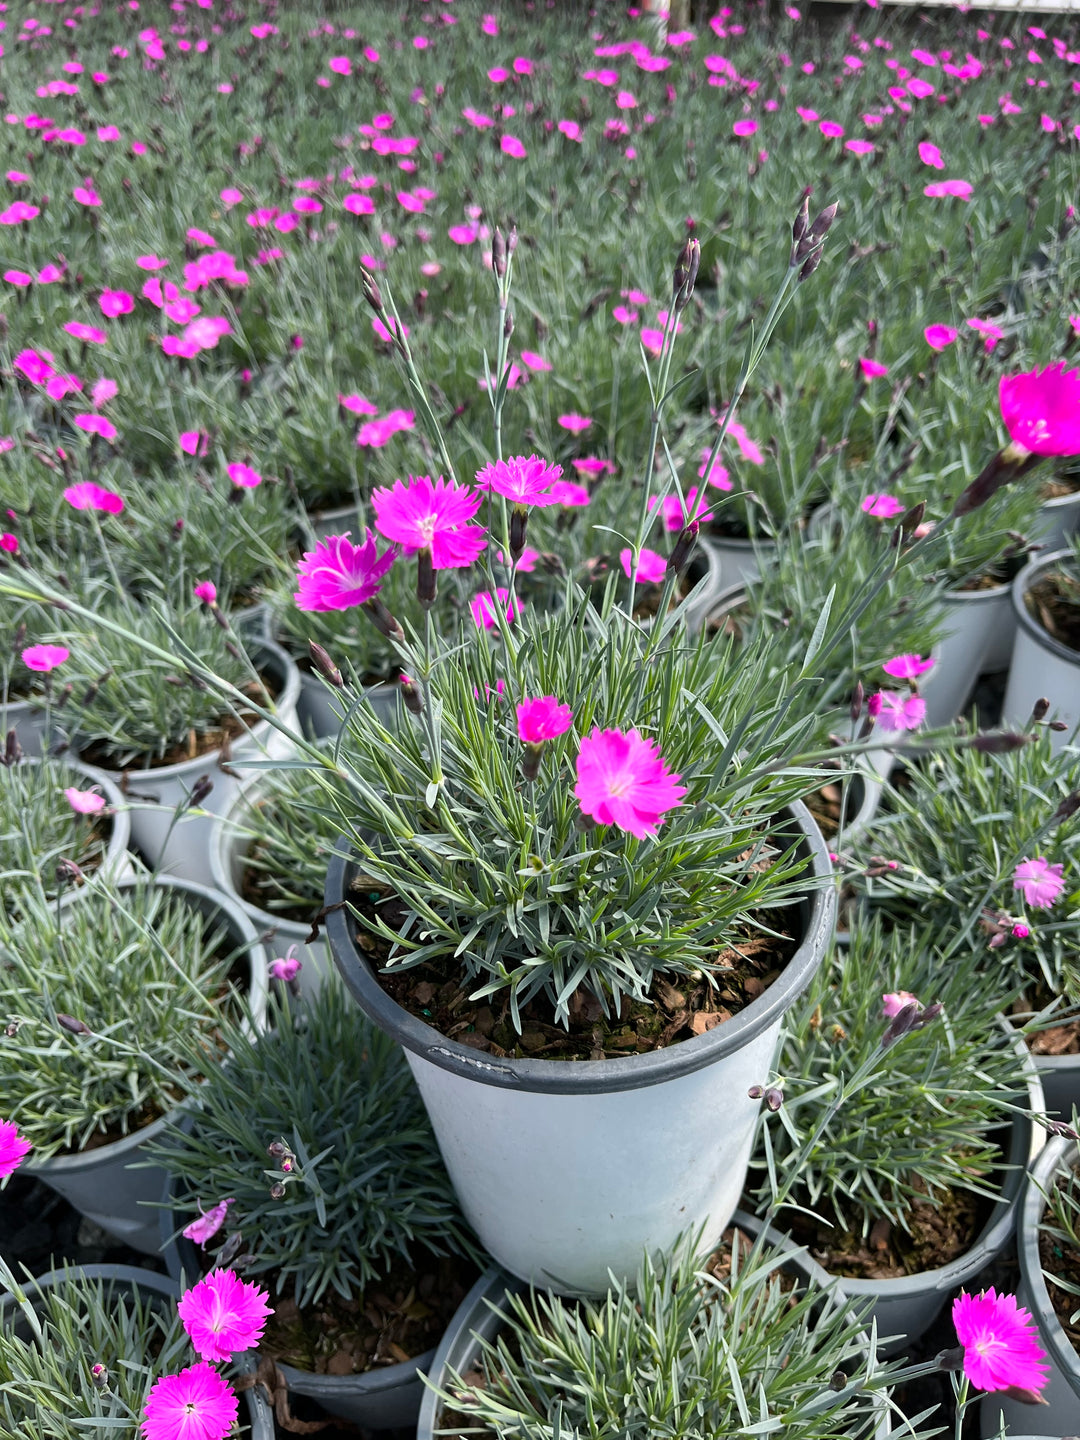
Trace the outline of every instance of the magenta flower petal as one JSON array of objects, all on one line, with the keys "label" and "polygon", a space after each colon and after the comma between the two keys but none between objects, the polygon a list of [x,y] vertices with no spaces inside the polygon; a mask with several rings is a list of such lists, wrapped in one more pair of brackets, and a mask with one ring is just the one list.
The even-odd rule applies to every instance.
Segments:
[{"label": "magenta flower petal", "polygon": [[38,672],[49,672],[69,659],[70,651],[62,646],[47,644],[37,644],[21,650],[21,658],[29,669]]},{"label": "magenta flower petal", "polygon": [[934,324],[927,327],[924,331],[924,337],[928,345],[934,350],[941,351],[956,341],[958,332],[955,328],[944,324]]},{"label": "magenta flower petal", "polygon": [[480,527],[468,524],[482,503],[481,495],[441,476],[434,482],[428,476],[410,477],[405,481],[397,480],[390,489],[380,488],[374,490],[371,497],[376,516],[376,527],[386,538],[396,541],[410,554],[421,549],[431,549],[433,569],[465,567],[477,558],[486,543],[486,533]]},{"label": "magenta flower petal", "polygon": [[298,608],[307,611],[343,610],[365,603],[378,593],[383,578],[394,563],[396,552],[392,546],[379,556],[376,537],[366,530],[363,543],[355,546],[347,535],[329,537],[317,543],[314,550],[304,554],[297,571],[298,590],[293,595]]},{"label": "magenta flower petal", "polygon": [[562,476],[562,467],[541,459],[534,454],[528,457],[516,456],[506,461],[496,461],[480,470],[476,476],[476,487],[483,491],[492,491],[518,504],[544,506],[556,503],[550,488]]},{"label": "magenta flower petal", "polygon": [[1066,370],[1064,361],[1037,371],[1000,377],[999,392],[1002,419],[1013,442],[1032,454],[1047,456],[1071,456],[1080,454],[1080,369]]},{"label": "magenta flower petal", "polygon": [[602,730],[595,727],[590,735],[582,739],[576,765],[577,780],[574,793],[583,812],[601,824],[611,824],[641,839],[655,835],[666,811],[680,805],[687,791],[678,782],[680,777],[670,772],[654,741],[642,737],[636,729],[625,733],[616,729]]},{"label": "magenta flower petal", "polygon": [[215,1362],[230,1360],[235,1353],[257,1346],[272,1308],[267,1302],[267,1293],[253,1282],[243,1282],[232,1270],[214,1270],[183,1295],[177,1306],[179,1315],[195,1349],[202,1359]]},{"label": "magenta flower petal", "polygon": [[891,518],[904,512],[906,507],[897,497],[884,493],[869,493],[861,502],[861,511],[875,518]]},{"label": "magenta flower petal", "polygon": [[572,724],[573,712],[569,706],[561,703],[554,696],[544,696],[525,700],[517,705],[516,710],[519,740],[527,744],[541,744],[566,732]]},{"label": "magenta flower petal", "polygon": [[620,551],[619,557],[621,565],[626,575],[633,578],[635,584],[662,582],[666,573],[667,562],[664,556],[646,547],[641,549],[636,570],[632,573],[633,551],[628,547]]},{"label": "magenta flower petal", "polygon": [[63,792],[72,810],[79,814],[88,815],[100,813],[105,807],[106,801],[104,797],[92,790],[82,791],[74,787],[67,787]]},{"label": "magenta flower petal", "polygon": [[908,1005],[913,1003],[918,1004],[917,997],[910,992],[902,991],[885,993],[882,997],[882,1018],[889,1019],[893,1018]]},{"label": "magenta flower petal", "polygon": [[239,1409],[237,1397],[227,1383],[211,1365],[202,1361],[174,1375],[164,1376],[155,1381],[148,1394],[141,1425],[144,1440],[224,1440],[234,1426]]},{"label": "magenta flower petal", "polygon": [[200,1215],[183,1229],[182,1235],[202,1247],[220,1230],[227,1217],[228,1207],[236,1201],[233,1196],[219,1202],[208,1210],[203,1212],[200,1204]]},{"label": "magenta flower petal", "polygon": [[924,722],[926,713],[926,701],[919,696],[911,695],[906,697],[896,692],[884,691],[880,693],[880,709],[875,720],[879,729],[886,733],[896,733],[915,730]]},{"label": "magenta flower petal", "polygon": [[1013,1386],[1038,1392],[1046,1385],[1048,1377],[1045,1352],[1038,1346],[1035,1322],[1029,1312],[1018,1304],[1014,1295],[1000,1295],[992,1288],[975,1296],[962,1293],[953,1302],[952,1318],[958,1339],[964,1350],[963,1371],[972,1384],[985,1391],[1000,1391]]},{"label": "magenta flower petal", "polygon": [[64,499],[75,509],[93,509],[112,514],[121,514],[124,509],[124,502],[121,496],[92,482],[80,482],[65,489],[63,493]]},{"label": "magenta flower petal", "polygon": [[894,678],[903,679],[913,679],[931,669],[936,662],[932,657],[925,659],[916,654],[904,654],[892,658],[883,663],[882,668],[884,672]]},{"label": "magenta flower petal", "polygon": [[19,1134],[15,1122],[0,1119],[0,1179],[12,1174],[32,1148],[31,1142]]},{"label": "magenta flower petal", "polygon": [[1016,867],[1013,875],[1014,889],[1023,892],[1025,903],[1035,908],[1051,908],[1064,891],[1063,863],[1052,864],[1042,856],[1034,859],[1024,859]]},{"label": "magenta flower petal", "polygon": [[506,607],[504,612],[509,623],[521,615],[521,603],[515,596],[511,603],[510,591],[499,586],[494,599],[489,591],[480,592],[470,600],[470,610],[474,621],[478,627],[487,630],[494,630],[498,627],[497,605]]}]

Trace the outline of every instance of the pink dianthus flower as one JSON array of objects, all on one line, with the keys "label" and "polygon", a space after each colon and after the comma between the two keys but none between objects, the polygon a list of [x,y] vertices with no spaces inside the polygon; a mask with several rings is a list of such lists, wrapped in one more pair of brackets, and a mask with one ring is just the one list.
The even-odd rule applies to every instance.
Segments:
[{"label": "pink dianthus flower", "polygon": [[1043,369],[1000,378],[999,395],[1002,418],[1012,441],[1029,453],[1046,456],[1069,456],[1080,454],[1080,369],[1066,370],[1064,361]]},{"label": "pink dianthus flower", "polygon": [[220,1230],[226,1219],[229,1206],[236,1202],[233,1196],[219,1202],[208,1210],[203,1212],[200,1202],[200,1214],[183,1229],[182,1235],[202,1247]]},{"label": "pink dianthus flower", "polygon": [[1014,1387],[1038,1392],[1046,1385],[1048,1376],[1045,1353],[1037,1343],[1037,1329],[1030,1313],[1018,1304],[1014,1295],[1000,1295],[992,1288],[975,1296],[963,1292],[953,1301],[952,1318],[958,1339],[964,1350],[963,1368],[967,1379],[978,1388],[987,1391],[999,1391]]},{"label": "pink dianthus flower", "polygon": [[544,696],[525,700],[517,705],[516,712],[519,739],[526,744],[541,744],[566,732],[572,724],[573,712],[569,706],[561,703],[554,696]]},{"label": "pink dianthus flower", "polygon": [[1052,864],[1042,856],[1034,859],[1024,859],[1016,866],[1013,875],[1014,889],[1023,891],[1025,903],[1035,908],[1048,908],[1054,905],[1064,890],[1063,863]]},{"label": "pink dianthus flower", "polygon": [[212,1272],[183,1295],[177,1305],[178,1313],[196,1351],[204,1361],[229,1361],[235,1353],[257,1346],[272,1308],[267,1303],[267,1294],[255,1282],[243,1282],[232,1270],[220,1269]]},{"label": "pink dianthus flower", "polygon": [[348,535],[330,536],[318,542],[314,550],[305,553],[297,571],[298,590],[293,596],[300,610],[321,612],[347,609],[367,602],[380,590],[382,580],[393,564],[396,554],[393,546],[378,556],[376,537],[367,529],[362,545],[354,545]]},{"label": "pink dianthus flower", "polygon": [[551,464],[533,454],[528,457],[515,456],[505,461],[495,461],[479,471],[476,476],[477,489],[484,491],[492,491],[518,504],[524,505],[547,506],[556,503],[550,487],[562,477],[562,467]]},{"label": "pink dianthus flower", "polygon": [[15,1122],[0,1119],[0,1178],[4,1178],[14,1172],[25,1156],[32,1148],[31,1142],[19,1134]]},{"label": "pink dianthus flower", "polygon": [[891,518],[904,512],[906,507],[894,496],[884,493],[869,493],[861,502],[861,510],[872,517],[877,518]]},{"label": "pink dianthus flower", "polygon": [[470,600],[470,610],[474,621],[478,627],[487,630],[497,629],[498,623],[496,606],[505,606],[506,620],[511,623],[521,615],[521,603],[516,596],[511,600],[510,592],[506,588],[498,587],[494,599],[489,591],[480,592]]},{"label": "pink dianthus flower", "polygon": [[202,1361],[174,1375],[163,1376],[155,1381],[148,1394],[141,1425],[144,1440],[224,1440],[234,1426],[238,1412],[238,1400],[230,1386],[209,1363]]},{"label": "pink dianthus flower", "polygon": [[124,509],[124,502],[121,496],[92,482],[80,482],[67,488],[63,492],[64,499],[75,509],[93,509],[112,514],[121,514]]},{"label": "pink dianthus flower", "polygon": [[21,658],[28,669],[40,673],[50,672],[69,659],[70,651],[62,646],[47,644],[37,644],[24,648],[21,652]]},{"label": "pink dianthus flower", "polygon": [[468,566],[478,557],[485,545],[485,530],[469,523],[482,503],[481,495],[462,486],[455,480],[447,481],[441,476],[433,482],[429,476],[410,477],[407,481],[397,480],[391,488],[376,488],[371,497],[376,516],[376,527],[385,537],[402,545],[409,554],[422,549],[431,550],[433,570]]},{"label": "pink dianthus flower", "polygon": [[636,569],[633,568],[633,551],[628,547],[620,551],[619,558],[625,574],[633,579],[635,584],[657,583],[663,580],[666,573],[667,562],[664,556],[646,547],[641,548]]},{"label": "pink dianthus flower", "polygon": [[642,840],[655,835],[666,811],[681,805],[687,789],[678,783],[680,777],[670,772],[654,741],[644,737],[635,729],[625,732],[595,727],[590,735],[582,739],[576,764],[575,795],[583,813],[601,824],[612,825]]}]

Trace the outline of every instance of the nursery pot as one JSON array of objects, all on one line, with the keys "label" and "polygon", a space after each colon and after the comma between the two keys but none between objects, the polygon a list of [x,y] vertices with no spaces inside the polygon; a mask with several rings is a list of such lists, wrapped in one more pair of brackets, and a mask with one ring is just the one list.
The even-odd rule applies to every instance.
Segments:
[{"label": "nursery pot", "polygon": [[[110,827],[108,844],[98,867],[86,876],[91,883],[99,877],[109,883],[116,883],[133,875],[134,868],[128,848],[130,837],[130,821],[127,803],[108,773],[64,756],[64,767],[81,778],[81,789],[96,788],[101,792],[106,802]],[[53,763],[38,756],[27,755],[24,763],[34,764]],[[68,891],[69,897],[83,893],[82,887]]]},{"label": "nursery pot", "polygon": [[[786,813],[799,841],[813,886],[793,908],[802,932],[801,944],[773,984],[739,1014],[699,1036],[650,1053],[596,1061],[567,1062],[492,1057],[446,1037],[395,1003],[384,991],[366,954],[355,942],[355,923],[346,907],[330,910],[326,924],[334,959],[354,996],[373,1021],[404,1045],[462,1209],[489,1253],[513,1275],[569,1293],[604,1291],[609,1275],[633,1276],[643,1251],[667,1248],[681,1232],[701,1230],[703,1247],[719,1238],[736,1207],[747,1169],[759,1105],[747,1090],[768,1080],[784,1016],[818,969],[831,934],[836,904],[827,849],[806,807],[796,802]],[[345,901],[353,868],[345,855],[335,854],[328,869],[327,905]]]},{"label": "nursery pot", "polygon": [[776,541],[768,538],[736,538],[710,531],[707,536],[703,534],[700,538],[709,546],[719,563],[718,589],[721,584],[725,590],[737,584],[746,584],[758,578],[763,564],[767,566],[775,556],[777,547]]},{"label": "nursery pot", "polygon": [[[32,1151],[24,1165],[82,1214],[130,1246],[149,1254],[157,1254],[160,1245],[159,1222],[155,1211],[146,1207],[160,1199],[165,1176],[160,1164],[129,1170],[144,1159],[144,1145],[159,1138],[168,1120],[176,1118],[176,1111],[122,1137],[82,1152],[36,1161]],[[184,895],[188,903],[205,914],[223,920],[231,943],[246,948],[249,977],[249,1002],[255,1024],[261,1029],[265,1021],[267,990],[267,959],[254,927],[235,902],[205,887],[189,881],[166,877],[156,883]],[[132,888],[135,879],[122,880],[119,889]]]},{"label": "nursery pot", "polygon": [[1042,553],[1046,554],[1067,548],[1072,537],[1080,526],[1080,489],[1044,501],[1039,509],[1031,527],[1030,539],[1042,547]]},{"label": "nursery pot", "polygon": [[[223,814],[245,778],[244,760],[285,757],[292,751],[292,742],[267,722],[262,720],[232,742],[227,762],[221,749],[169,766],[108,771],[131,803],[131,838],[153,868],[204,885],[213,884],[208,856],[214,815]],[[253,657],[277,687],[276,712],[282,723],[296,729],[300,684],[299,670],[285,651],[269,640],[259,640],[253,647]],[[213,785],[199,808],[211,814],[184,815],[173,824],[176,807],[187,802],[196,783],[205,776]],[[236,766],[236,775],[227,772]]]},{"label": "nursery pot", "polygon": [[[1003,1159],[1007,1166],[998,1197],[980,1234],[967,1252],[940,1268],[913,1275],[881,1280],[835,1277],[819,1266],[824,1282],[833,1284],[838,1294],[873,1302],[865,1318],[876,1320],[882,1354],[889,1357],[901,1354],[930,1328],[952,1291],[969,1283],[1004,1250],[1015,1230],[1027,1166],[1042,1150],[1047,1136],[1043,1127],[1020,1115],[1013,1116]],[[1044,1113],[1043,1091],[1026,1045],[1019,1039],[1015,1049],[1025,1068],[1028,1107],[1036,1114]]]},{"label": "nursery pot", "polygon": [[[249,829],[252,808],[268,789],[265,779],[260,776],[251,779],[235,794],[225,815],[215,820],[212,829],[210,851],[210,865],[214,888],[229,898],[244,914],[274,955],[284,955],[290,946],[295,945],[302,967],[298,978],[302,994],[313,996],[332,965],[325,939],[320,938],[309,945],[306,940],[311,931],[311,923],[287,919],[258,907],[245,899],[242,892],[243,874],[247,855],[256,838]],[[311,909],[312,917],[321,909],[320,901],[314,900]]]},{"label": "nursery pot", "polygon": [[980,673],[1008,668],[1015,630],[1010,609],[1010,586],[1003,584],[988,589],[971,591],[951,590],[940,596],[946,623],[934,653],[937,662],[923,689],[927,706],[927,724],[932,727],[952,724],[964,709]]},{"label": "nursery pot", "polygon": [[687,568],[682,578],[691,588],[698,587],[686,609],[686,624],[689,631],[696,634],[715,607],[723,588],[721,573],[721,560],[714,541],[700,534]]},{"label": "nursery pot", "polygon": [[1017,1301],[1033,1315],[1038,1327],[1040,1347],[1045,1351],[1050,1372],[1047,1385],[1041,1392],[1047,1404],[1034,1407],[1015,1401],[1003,1393],[988,1393],[981,1403],[980,1417],[985,1434],[997,1436],[1000,1412],[1011,1433],[1035,1425],[1055,1436],[1080,1435],[1080,1357],[1059,1323],[1051,1301],[1041,1267],[1038,1231],[1048,1195],[1057,1175],[1069,1167],[1076,1143],[1065,1137],[1049,1140],[1027,1180],[1021,1204],[1017,1243],[1021,1279],[1016,1291]]},{"label": "nursery pot", "polygon": [[[430,1365],[429,1382],[424,1388],[416,1434],[418,1440],[435,1440],[444,1428],[443,1404],[434,1387],[445,1388],[448,1368],[453,1368],[460,1376],[476,1366],[480,1348],[477,1337],[492,1341],[502,1328],[507,1311],[507,1296],[523,1292],[527,1288],[523,1281],[494,1266],[479,1278],[453,1317]],[[790,1262],[783,1266],[804,1279],[820,1278],[820,1268],[807,1261],[804,1250],[792,1248]],[[738,1210],[729,1221],[752,1237],[763,1229],[761,1221]],[[889,1410],[883,1398],[880,1403],[881,1420],[874,1434],[874,1440],[884,1440],[890,1433]],[[783,1244],[786,1238],[769,1229],[768,1238],[774,1243]]]},{"label": "nursery pot", "polygon": [[[8,732],[13,729],[24,756],[38,758],[46,749],[53,751],[66,748],[68,738],[59,723],[63,712],[57,713],[54,705],[48,714],[37,700],[9,700],[6,704],[0,701],[0,749],[5,742]],[[49,733],[46,742],[46,730],[47,724]]]},{"label": "nursery pot", "polygon": [[[160,1302],[155,1308],[163,1310],[180,1299],[182,1292],[175,1279],[152,1271],[122,1265],[97,1264],[52,1270],[23,1286],[30,1301],[52,1287],[65,1284],[71,1278],[102,1282],[108,1293],[130,1295],[138,1293]],[[274,1440],[275,1432],[272,1412],[261,1390],[255,1386],[243,1392],[251,1440]],[[6,1292],[0,1299],[0,1317],[5,1323],[18,1325],[16,1304],[12,1296]],[[243,1372],[255,1369],[253,1362],[245,1364],[243,1356],[238,1363]],[[87,1356],[87,1363],[92,1363],[94,1356]]]},{"label": "nursery pot", "polygon": [[[300,726],[304,733],[316,740],[337,737],[353,701],[342,692],[333,690],[315,674],[301,670],[298,715]],[[400,687],[391,681],[365,687],[363,693],[385,727],[394,729],[400,724],[401,712]]]},{"label": "nursery pot", "polygon": [[[424,1391],[420,1375],[429,1371],[436,1354],[434,1347],[408,1361],[352,1375],[338,1376],[312,1373],[278,1362],[289,1391],[313,1399],[327,1412],[372,1430],[414,1427]],[[163,1204],[159,1212],[161,1252],[169,1275],[189,1288],[204,1272],[197,1246],[179,1231],[180,1218],[174,1210],[178,1185],[173,1175],[166,1175]],[[196,1115],[188,1115],[181,1125],[189,1133],[198,1120]]]},{"label": "nursery pot", "polygon": [[[1070,731],[1080,720],[1080,653],[1052,637],[1029,611],[1025,599],[1027,593],[1047,572],[1072,559],[1071,550],[1061,550],[1031,561],[1016,577],[1012,586],[1012,607],[1017,628],[1011,670],[1003,704],[1003,723],[1021,725],[1028,723],[1035,701],[1043,696],[1050,700],[1050,716],[1068,723]],[[1069,733],[1051,732],[1051,743],[1056,750],[1062,748],[1070,739]]]}]

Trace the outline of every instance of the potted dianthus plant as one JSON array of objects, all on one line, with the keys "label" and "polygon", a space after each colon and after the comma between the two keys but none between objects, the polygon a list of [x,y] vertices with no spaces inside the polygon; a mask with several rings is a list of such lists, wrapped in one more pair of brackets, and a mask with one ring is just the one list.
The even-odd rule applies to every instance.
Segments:
[{"label": "potted dianthus plant", "polygon": [[248,995],[248,1009],[260,1025],[267,988],[267,960],[250,921],[225,898],[187,881],[134,877],[113,886],[99,880],[73,903],[56,904],[39,891],[23,894],[16,916],[0,915],[0,972],[3,976],[5,1029],[0,1038],[0,1112],[33,1146],[28,1168],[85,1215],[132,1246],[154,1254],[161,1244],[155,1215],[143,1202],[159,1199],[164,1173],[130,1168],[183,1099],[185,1078],[196,1083],[224,1058],[222,1017],[240,1009],[240,991]]},{"label": "potted dianthus plant", "polygon": [[[1055,742],[1060,745],[1074,742],[1080,715],[1080,544],[1074,540],[1070,548],[1034,557],[1013,582],[1012,596],[1017,628],[1012,665],[1002,710],[1007,719],[1021,723],[1037,699],[1048,698],[1053,715],[1062,723]],[[1080,407],[1080,386],[1075,403]]]},{"label": "potted dianthus plant", "polygon": [[414,1082],[398,1046],[360,1014],[338,978],[332,974],[312,999],[292,1004],[286,989],[271,1010],[271,1029],[259,1038],[231,1024],[225,1032],[232,1058],[193,1093],[198,1108],[182,1125],[170,1124],[153,1149],[170,1176],[166,1209],[161,1213],[169,1270],[189,1284],[215,1265],[239,1264],[241,1234],[252,1251],[242,1271],[267,1286],[273,1308],[259,1354],[276,1366],[289,1393],[315,1399],[326,1412],[374,1429],[414,1424],[422,1391],[417,1372],[426,1371],[442,1333],[477,1274],[478,1249],[460,1212]]},{"label": "potted dianthus plant", "polygon": [[1041,702],[1023,730],[1009,733],[987,749],[950,747],[911,760],[891,785],[875,820],[839,857],[846,897],[845,917],[856,929],[864,911],[881,911],[894,926],[933,924],[943,948],[973,964],[980,983],[992,986],[1001,1004],[1012,991],[1016,1016],[1041,1016],[1030,1024],[1029,1042],[1044,1086],[1049,1114],[1068,1118],[1080,1098],[1080,1028],[1067,1011],[1080,1000],[1080,976],[1076,964],[1077,937],[1080,756],[1072,747],[1058,751]]},{"label": "potted dianthus plant", "polygon": [[834,1280],[838,1292],[872,1303],[878,1336],[893,1354],[917,1340],[933,1322],[951,1289],[968,1282],[1000,1253],[1013,1233],[1025,1168],[1045,1139],[1041,1086],[1027,1050],[1000,1015],[1004,996],[974,982],[970,966],[943,963],[933,930],[902,928],[886,934],[877,918],[853,931],[850,946],[834,950],[788,1023],[754,1161],[756,1213],[789,1230]]}]

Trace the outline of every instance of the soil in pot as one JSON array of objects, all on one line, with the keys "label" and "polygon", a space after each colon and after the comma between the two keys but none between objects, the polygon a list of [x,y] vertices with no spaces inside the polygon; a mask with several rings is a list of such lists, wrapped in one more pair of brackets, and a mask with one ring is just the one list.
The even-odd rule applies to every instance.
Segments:
[{"label": "soil in pot", "polygon": [[846,795],[844,783],[837,781],[825,785],[821,789],[806,796],[804,801],[817,823],[824,838],[829,841],[838,834],[842,824],[850,824],[854,810],[849,789]]},{"label": "soil in pot", "polygon": [[[619,1013],[605,1015],[598,999],[580,988],[571,999],[569,1029],[552,1024],[550,1003],[539,995],[520,1007],[521,1033],[514,1028],[508,1000],[495,997],[495,1004],[470,1002],[461,982],[460,966],[452,960],[422,964],[379,976],[379,984],[396,1003],[451,1040],[494,1055],[571,1061],[611,1059],[655,1050],[715,1028],[758,998],[780,974],[800,943],[784,926],[778,912],[770,913],[771,926],[783,934],[748,932],[738,949],[730,948],[715,958],[723,968],[709,981],[677,976],[678,985],[659,977],[654,984],[652,1002],[623,1000]],[[400,931],[407,911],[400,901],[362,875],[353,880],[349,900],[364,919],[381,919],[391,930]],[[379,969],[387,963],[389,943],[358,922],[355,941]]]},{"label": "soil in pot", "polygon": [[1055,570],[1038,578],[1025,595],[1025,603],[1029,612],[1041,625],[1050,637],[1074,651],[1080,652],[1080,579],[1059,570]]},{"label": "soil in pot", "polygon": [[[1027,1037],[1028,1048],[1035,1056],[1060,1056],[1080,1054],[1080,1019],[1071,1019],[1033,1033]],[[1047,1008],[1056,998],[1046,986],[1041,983],[1035,987],[1034,999],[1022,995],[1012,1005],[1012,1015],[1027,1016]]]}]

